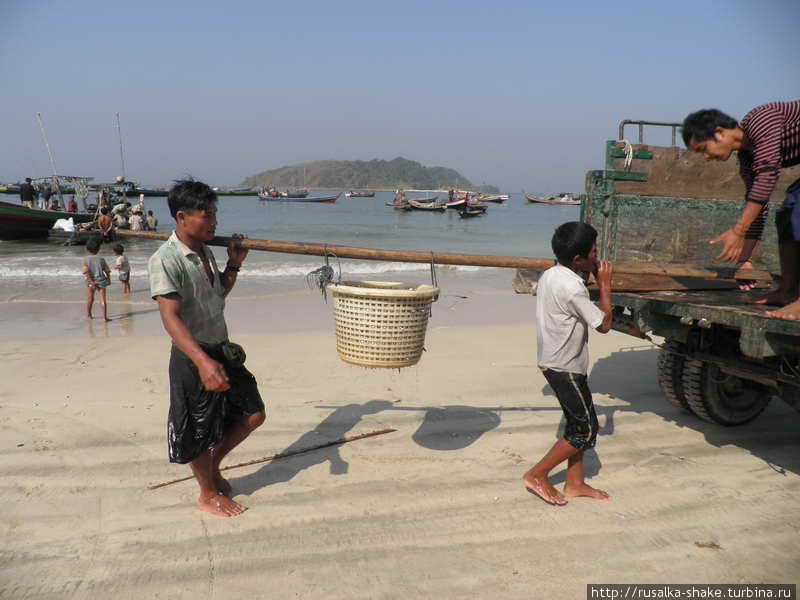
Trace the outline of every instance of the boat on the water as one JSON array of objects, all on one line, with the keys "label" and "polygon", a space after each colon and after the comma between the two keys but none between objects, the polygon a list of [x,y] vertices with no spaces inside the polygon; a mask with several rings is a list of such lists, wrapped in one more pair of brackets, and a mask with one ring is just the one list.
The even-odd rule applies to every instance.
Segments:
[{"label": "boat on the water", "polygon": [[276,197],[264,192],[260,192],[258,195],[261,201],[274,202],[302,202],[325,203],[335,203],[341,194],[341,191],[338,195],[331,196],[309,197],[305,196],[301,197],[295,197],[291,196],[287,197],[281,196]]},{"label": "boat on the water", "polygon": [[576,205],[580,205],[581,201],[577,198],[575,198],[568,194],[563,194],[557,197],[553,197],[547,198],[535,196],[535,195],[526,193],[525,195],[528,201],[532,203],[538,203],[552,205],[568,205],[572,206]]},{"label": "boat on the water", "polygon": [[375,197],[375,191],[350,191],[344,194],[347,197]]},{"label": "boat on the water", "polygon": [[445,203],[439,203],[435,202],[435,196],[433,201],[423,202],[423,201],[412,199],[407,200],[407,206],[403,207],[406,210],[411,210],[434,211],[441,212],[445,211],[446,207]]},{"label": "boat on the water", "polygon": [[480,195],[475,199],[480,202],[486,202],[501,203],[509,200],[510,196],[508,195]]},{"label": "boat on the water", "polygon": [[486,208],[481,208],[477,207],[473,208],[467,207],[458,211],[461,218],[470,218],[480,216],[486,213]]},{"label": "boat on the water", "polygon": [[31,208],[18,204],[0,201],[0,240],[8,240],[42,238],[47,238],[50,230],[58,219],[71,219],[76,224],[94,221],[94,214],[86,212],[71,212],[56,210],[44,210]]}]

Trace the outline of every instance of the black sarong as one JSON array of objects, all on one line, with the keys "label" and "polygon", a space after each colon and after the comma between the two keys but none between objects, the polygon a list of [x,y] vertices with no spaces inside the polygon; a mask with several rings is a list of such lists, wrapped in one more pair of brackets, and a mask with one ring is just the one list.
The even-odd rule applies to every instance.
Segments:
[{"label": "black sarong", "polygon": [[224,352],[224,345],[209,346],[201,345],[204,351],[213,359],[222,364],[229,379],[230,389],[224,392],[209,392],[203,386],[197,369],[190,359],[173,344],[169,365],[170,387],[170,406],[168,424],[168,448],[170,462],[183,464],[188,463],[220,443],[228,432],[246,416],[265,410],[255,378],[243,365],[243,361],[230,352]]}]

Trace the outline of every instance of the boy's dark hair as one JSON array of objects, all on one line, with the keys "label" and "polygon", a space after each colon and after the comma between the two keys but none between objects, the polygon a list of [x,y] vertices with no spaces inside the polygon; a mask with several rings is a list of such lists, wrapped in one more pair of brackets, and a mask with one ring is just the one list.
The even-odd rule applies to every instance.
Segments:
[{"label": "boy's dark hair", "polygon": [[685,119],[682,126],[682,136],[685,144],[688,148],[690,141],[694,138],[696,142],[700,142],[714,138],[714,135],[717,128],[730,129],[734,129],[739,125],[737,121],[728,115],[716,109],[703,109],[688,115]]},{"label": "boy's dark hair", "polygon": [[119,254],[123,254],[124,252],[124,246],[121,244],[117,243],[112,248],[115,253]]},{"label": "boy's dark hair", "polygon": [[97,254],[101,246],[101,239],[98,237],[93,237],[86,241],[86,247],[87,251],[91,254]]},{"label": "boy's dark hair", "polygon": [[148,216],[152,216],[153,214],[152,210],[148,210],[148,213],[147,211]]},{"label": "boy's dark hair", "polygon": [[106,215],[108,212],[108,208],[104,206],[105,207],[101,207],[100,211],[102,215]]},{"label": "boy's dark hair", "polygon": [[207,184],[189,178],[182,180],[177,180],[169,192],[168,197],[168,203],[171,215],[175,219],[178,211],[206,211],[217,202],[217,194]]},{"label": "boy's dark hair", "polygon": [[31,181],[32,181],[30,177],[26,177],[25,179],[26,183],[31,183]]},{"label": "boy's dark hair", "polygon": [[573,222],[565,222],[557,228],[553,236],[551,243],[553,251],[557,258],[559,263],[565,266],[571,265],[575,256],[587,257],[595,243],[598,235],[596,230],[591,225],[581,222]]}]

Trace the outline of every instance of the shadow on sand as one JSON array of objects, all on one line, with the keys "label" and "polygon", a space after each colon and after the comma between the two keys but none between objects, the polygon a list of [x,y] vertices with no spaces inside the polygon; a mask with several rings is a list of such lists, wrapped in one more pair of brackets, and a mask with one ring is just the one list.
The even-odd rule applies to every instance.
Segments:
[{"label": "shadow on sand", "polygon": [[[665,420],[703,433],[707,442],[717,447],[734,445],[747,450],[767,463],[777,472],[784,474],[786,470],[800,474],[800,453],[798,449],[798,420],[800,416],[777,400],[755,421],[739,427],[725,427],[708,423],[675,408],[662,397],[656,381],[656,365],[658,350],[647,345],[623,349],[597,361],[588,379],[592,393],[604,394],[629,403],[628,406],[595,406],[600,426],[598,436],[612,435],[615,428],[615,414],[627,412],[656,414]],[[372,400],[363,404],[351,404],[343,406],[317,406],[334,410],[315,429],[304,434],[281,452],[293,452],[345,437],[365,416],[386,411],[424,411],[423,421],[411,437],[419,446],[435,451],[452,451],[464,449],[474,443],[484,434],[499,427],[502,412],[519,411],[532,412],[561,410],[554,398],[553,407],[476,407],[457,405],[430,407],[404,407],[385,400]],[[349,465],[341,456],[337,445],[266,464],[254,473],[230,480],[238,492],[246,495],[272,484],[289,481],[304,469],[327,462],[332,476],[348,473]],[[586,451],[584,461],[584,468],[587,479],[596,476],[603,466],[596,452]],[[552,475],[553,484],[564,483],[566,473],[564,469]],[[563,435],[564,420],[563,415],[554,440]],[[542,393],[553,396],[550,386],[545,386]],[[626,377],[620,377],[620,373],[631,373]]]},{"label": "shadow on sand", "polygon": [[[800,475],[800,415],[776,396],[764,412],[752,422],[740,426],[728,427],[706,422],[689,413],[674,407],[662,395],[656,381],[657,349],[651,346],[639,346],[623,349],[597,361],[590,374],[589,383],[592,393],[600,393],[628,402],[628,406],[598,407],[598,417],[601,423],[601,435],[613,432],[613,418],[615,412],[652,413],[667,421],[702,433],[709,444],[719,448],[730,445],[744,449],[765,462],[778,473],[785,475],[786,470]],[[608,431],[603,432],[603,417],[605,413]]]}]

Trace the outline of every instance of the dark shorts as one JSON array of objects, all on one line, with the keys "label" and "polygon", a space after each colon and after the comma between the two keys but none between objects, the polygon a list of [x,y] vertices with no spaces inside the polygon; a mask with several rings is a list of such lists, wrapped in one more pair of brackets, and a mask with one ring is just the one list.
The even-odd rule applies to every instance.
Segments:
[{"label": "dark shorts", "polygon": [[264,411],[265,407],[260,395],[255,378],[243,365],[234,364],[223,355],[222,346],[201,346],[211,358],[222,364],[229,378],[230,390],[223,392],[209,392],[203,386],[197,369],[189,358],[173,344],[169,365],[170,387],[170,407],[168,421],[168,449],[170,462],[186,464],[220,443],[232,428],[248,415]]},{"label": "dark shorts", "polygon": [[543,373],[548,383],[555,393],[564,413],[566,423],[564,438],[569,444],[580,450],[590,449],[595,446],[599,425],[588,384],[586,375],[544,369]]},{"label": "dark shorts", "polygon": [[786,196],[782,206],[776,213],[776,224],[779,244],[789,243],[793,241],[800,241],[800,178],[787,189]]},{"label": "dark shorts", "polygon": [[130,275],[129,271],[124,273],[120,273],[119,276],[119,281],[123,283],[128,283],[130,279]]}]

